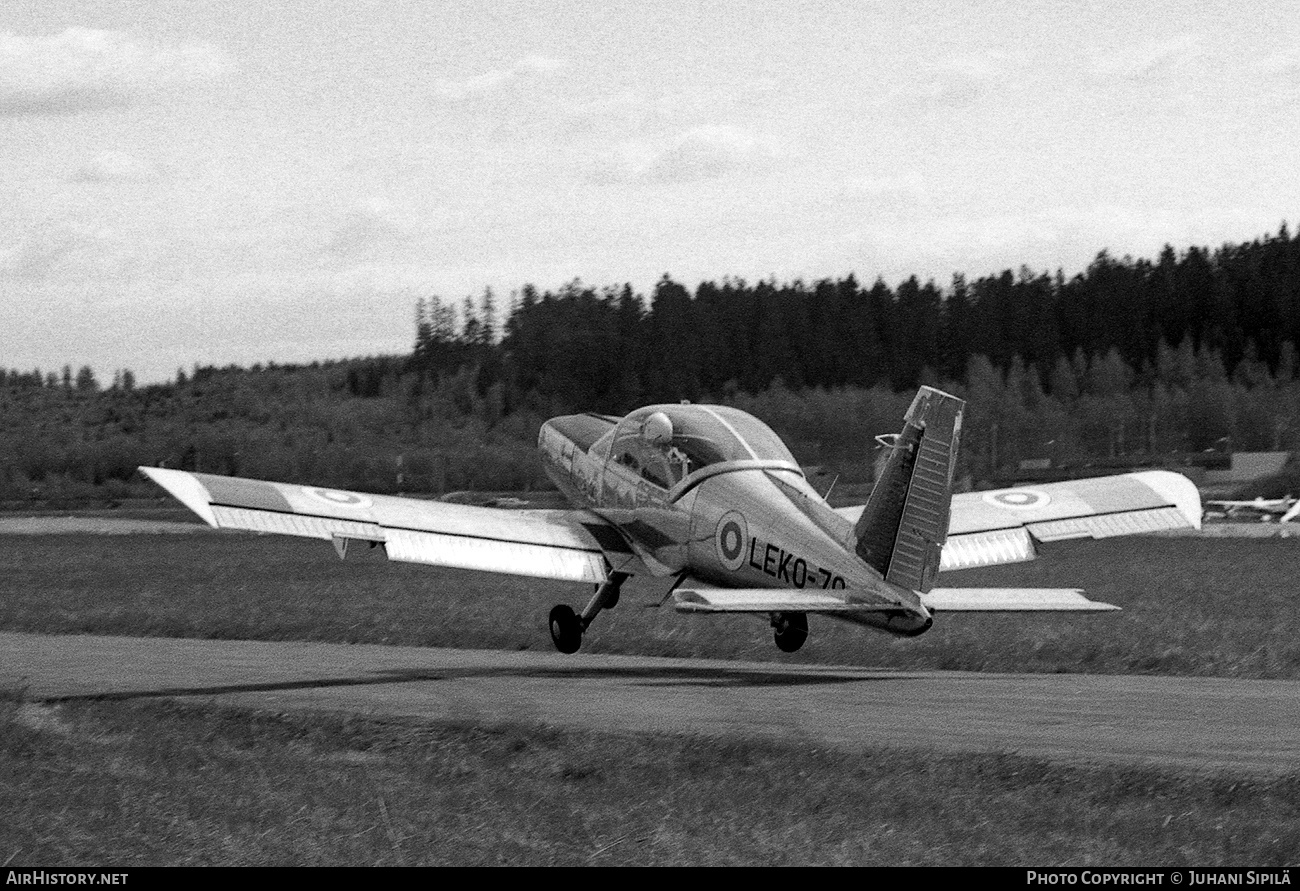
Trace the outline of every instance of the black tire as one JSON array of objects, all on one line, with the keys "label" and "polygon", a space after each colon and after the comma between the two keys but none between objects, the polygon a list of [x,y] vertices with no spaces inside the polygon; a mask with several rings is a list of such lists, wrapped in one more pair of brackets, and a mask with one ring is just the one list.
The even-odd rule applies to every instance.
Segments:
[{"label": "black tire", "polygon": [[561,604],[556,606],[551,610],[549,618],[549,627],[553,642],[558,651],[567,654],[577,653],[582,643],[583,630],[579,618],[568,605]]},{"label": "black tire", "polygon": [[801,612],[779,613],[774,622],[775,630],[774,635],[775,643],[780,650],[787,653],[792,653],[798,651],[808,638],[808,626],[806,614]]}]

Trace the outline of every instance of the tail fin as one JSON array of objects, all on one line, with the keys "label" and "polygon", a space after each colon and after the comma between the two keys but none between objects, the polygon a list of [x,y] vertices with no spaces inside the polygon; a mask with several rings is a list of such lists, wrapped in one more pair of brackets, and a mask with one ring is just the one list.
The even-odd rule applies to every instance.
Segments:
[{"label": "tail fin", "polygon": [[893,450],[854,529],[857,554],[890,582],[915,591],[928,592],[937,577],[942,548],[947,536],[953,482],[964,401],[934,388],[922,386],[906,414],[904,428],[889,444]]}]

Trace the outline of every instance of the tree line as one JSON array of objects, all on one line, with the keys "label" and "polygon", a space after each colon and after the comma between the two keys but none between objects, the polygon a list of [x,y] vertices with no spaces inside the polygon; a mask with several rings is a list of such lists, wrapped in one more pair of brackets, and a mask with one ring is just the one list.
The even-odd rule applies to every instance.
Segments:
[{"label": "tree line", "polygon": [[1284,224],[1276,235],[1213,250],[1193,246],[1180,254],[1167,245],[1154,260],[1098,254],[1088,268],[1072,277],[1020,268],[971,280],[959,273],[946,288],[911,277],[892,288],[881,279],[865,287],[853,275],[807,283],[731,279],[700,282],[692,292],[665,274],[647,298],[627,285],[596,288],[575,280],[551,292],[526,284],[512,296],[505,322],[497,331],[495,294],[486,290],[481,310],[468,298],[460,309],[433,297],[418,306],[414,366],[435,375],[478,364],[482,388],[504,382],[508,403],[599,407],[616,411],[651,402],[758,392],[778,384],[792,389],[884,386],[905,390],[927,381],[965,381],[971,360],[982,355],[1005,374],[1020,362],[1052,394],[1084,365],[1115,351],[1138,382],[1154,381],[1175,355],[1221,364],[1228,378],[1291,380],[1297,373],[1296,343],[1300,343],[1300,241]]},{"label": "tree line", "polygon": [[831,467],[848,480],[869,480],[872,437],[895,430],[917,383],[937,384],[969,400],[960,471],[976,485],[1000,480],[1027,459],[1065,467],[1176,463],[1205,451],[1300,449],[1300,391],[1295,343],[1300,342],[1300,241],[1283,226],[1277,235],[1214,250],[1165,248],[1155,260],[1114,259],[1104,252],[1074,278],[1020,270],[970,280],[958,274],[946,288],[910,278],[892,287],[880,280],[865,288],[852,276],[813,282],[702,282],[693,292],[664,275],[647,298],[628,285],[593,288],[575,280],[552,292],[526,285],[502,302],[490,291],[454,304],[431,296],[417,304],[412,354],[295,366],[198,367],[164,384],[140,386],[128,369],[103,386],[89,367],[52,373],[0,369],[0,499],[121,496],[153,492],[134,475],[135,465],[148,464],[385,492],[439,493],[457,489],[521,489],[547,485],[532,454],[537,427],[547,416],[574,411],[622,412],[640,404],[685,399],[728,402],[765,419],[788,441],[801,462]]}]

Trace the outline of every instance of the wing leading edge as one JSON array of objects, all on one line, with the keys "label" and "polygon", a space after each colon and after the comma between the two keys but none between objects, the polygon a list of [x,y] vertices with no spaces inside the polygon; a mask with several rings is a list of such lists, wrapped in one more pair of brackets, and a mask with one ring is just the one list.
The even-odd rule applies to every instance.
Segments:
[{"label": "wing leading edge", "polygon": [[600,584],[611,568],[631,572],[639,562],[619,533],[598,517],[585,511],[514,511],[237,478],[142,466],[141,471],[214,527],[331,540],[343,555],[348,540],[382,544],[390,560]]}]

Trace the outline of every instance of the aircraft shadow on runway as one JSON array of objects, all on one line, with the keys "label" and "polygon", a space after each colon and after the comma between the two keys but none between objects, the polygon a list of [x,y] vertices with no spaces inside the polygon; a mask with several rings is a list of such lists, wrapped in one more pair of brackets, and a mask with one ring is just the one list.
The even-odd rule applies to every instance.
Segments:
[{"label": "aircraft shadow on runway", "polygon": [[29,701],[48,703],[79,701],[108,701],[155,697],[203,696],[343,687],[356,687],[469,679],[518,678],[569,681],[578,679],[623,680],[638,686],[683,686],[748,688],[782,686],[790,687],[904,680],[912,675],[900,673],[824,671],[803,667],[793,671],[750,669],[667,666],[647,667],[576,667],[571,669],[547,667],[529,668],[495,667],[427,670],[420,669],[386,670],[349,678],[312,678],[287,681],[213,685],[34,696]]}]

